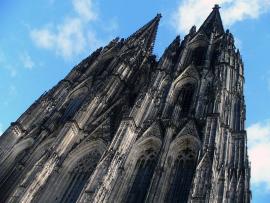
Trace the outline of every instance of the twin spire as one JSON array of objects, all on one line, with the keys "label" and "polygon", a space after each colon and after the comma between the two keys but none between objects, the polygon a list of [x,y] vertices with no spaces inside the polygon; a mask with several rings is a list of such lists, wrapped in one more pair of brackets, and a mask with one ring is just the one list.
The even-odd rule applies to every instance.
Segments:
[{"label": "twin spire", "polygon": [[[129,37],[125,41],[129,44],[143,44],[142,48],[146,51],[152,51],[156,37],[158,26],[161,18],[161,14],[157,14],[155,18],[154,18]],[[202,31],[208,36],[210,36],[212,32],[213,32],[220,34],[224,34],[224,30],[219,10],[220,7],[217,5],[215,5],[212,11],[206,19],[199,29],[197,33],[201,31]]]}]

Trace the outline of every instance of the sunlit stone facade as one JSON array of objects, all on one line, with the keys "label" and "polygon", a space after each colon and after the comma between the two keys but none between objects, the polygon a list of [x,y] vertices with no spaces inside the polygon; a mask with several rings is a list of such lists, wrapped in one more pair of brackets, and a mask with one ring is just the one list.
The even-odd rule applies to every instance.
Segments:
[{"label": "sunlit stone facade", "polygon": [[4,132],[0,139],[0,202],[46,203],[53,202],[73,203],[94,202],[126,202],[130,203],[151,202],[234,203],[249,203],[251,198],[250,185],[250,168],[247,152],[247,138],[245,128],[245,105],[243,93],[244,78],[242,61],[239,51],[235,49],[233,35],[228,31],[224,31],[219,12],[219,7],[215,6],[209,16],[197,31],[194,25],[182,40],[178,37],[168,46],[161,58],[157,60],[152,51],[161,15],[157,16],[127,39],[114,39],[105,48],[100,48],[72,69],[70,73],[54,87],[43,95]]}]

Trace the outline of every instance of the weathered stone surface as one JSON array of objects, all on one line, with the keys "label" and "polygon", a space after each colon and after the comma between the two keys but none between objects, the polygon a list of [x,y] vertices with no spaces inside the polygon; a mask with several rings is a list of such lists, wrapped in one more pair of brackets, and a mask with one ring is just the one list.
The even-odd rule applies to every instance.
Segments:
[{"label": "weathered stone surface", "polygon": [[243,65],[239,51],[235,50],[232,34],[223,29],[217,5],[197,32],[195,25],[182,42],[179,36],[170,44],[158,62],[152,53],[158,25],[161,15],[157,16],[127,39],[114,39],[108,46],[99,49],[80,63],[61,81],[49,91],[43,94],[0,138],[0,202],[42,202],[46,203],[51,202],[132,202],[178,202],[249,203],[251,198],[250,183],[250,168],[247,152],[247,138],[245,128],[245,103],[243,93],[244,80],[243,75]]}]

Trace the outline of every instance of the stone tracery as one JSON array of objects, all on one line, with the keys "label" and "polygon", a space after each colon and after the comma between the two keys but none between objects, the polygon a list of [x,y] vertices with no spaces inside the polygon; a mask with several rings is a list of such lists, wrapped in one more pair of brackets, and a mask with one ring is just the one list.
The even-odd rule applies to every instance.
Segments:
[{"label": "stone tracery", "polygon": [[249,184],[250,172],[246,145],[247,139],[245,128],[245,103],[243,93],[243,64],[239,51],[235,50],[233,35],[228,31],[224,32],[219,11],[216,5],[197,32],[194,25],[188,35],[181,41],[179,36],[171,43],[158,61],[152,53],[158,25],[161,15],[157,16],[127,39],[114,39],[108,46],[99,49],[80,63],[61,81],[49,91],[44,93],[0,138],[0,201],[12,203],[21,202],[27,203],[34,202],[76,202],[80,203],[91,202],[95,203],[106,202],[184,202],[198,203],[237,202],[250,203],[251,193]]}]

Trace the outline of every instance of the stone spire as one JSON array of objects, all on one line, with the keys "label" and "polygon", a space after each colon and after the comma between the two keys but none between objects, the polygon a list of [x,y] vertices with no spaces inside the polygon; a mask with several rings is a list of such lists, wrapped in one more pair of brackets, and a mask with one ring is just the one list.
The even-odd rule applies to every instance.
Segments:
[{"label": "stone spire", "polygon": [[134,203],[153,202],[230,203],[237,202],[249,203],[251,198],[250,183],[250,168],[248,160],[245,126],[245,108],[243,88],[244,84],[243,67],[239,51],[235,53],[233,35],[228,32],[224,32],[219,12],[219,7],[217,4],[198,31],[193,27],[183,41],[177,36],[164,52],[160,60],[156,61],[152,52],[161,15],[159,14],[127,39],[115,39],[105,47],[100,49],[73,68],[68,76],[47,93],[41,96],[0,138],[0,202],[18,203],[55,202],[99,203],[124,202]]},{"label": "stone spire", "polygon": [[211,12],[207,18],[201,26],[198,31],[199,32],[203,30],[209,37],[212,32],[217,32],[219,34],[223,34],[224,32],[224,30],[220,14],[219,9],[220,8],[219,5],[216,4],[213,8],[212,12]]},{"label": "stone spire", "polygon": [[144,52],[151,53],[153,49],[156,36],[159,23],[162,16],[160,15],[162,14],[157,14],[155,18],[154,18],[129,37],[125,41],[128,46],[132,46],[132,45],[136,46],[141,45],[140,48],[142,48]]},{"label": "stone spire", "polygon": [[[167,63],[169,58],[170,61],[175,63],[179,55],[180,47],[180,36],[178,35],[166,49],[164,52],[164,53],[160,59],[159,64],[161,66],[160,69],[166,69],[169,73],[171,70],[171,65],[168,65]],[[165,62],[165,66],[164,64]]]}]

